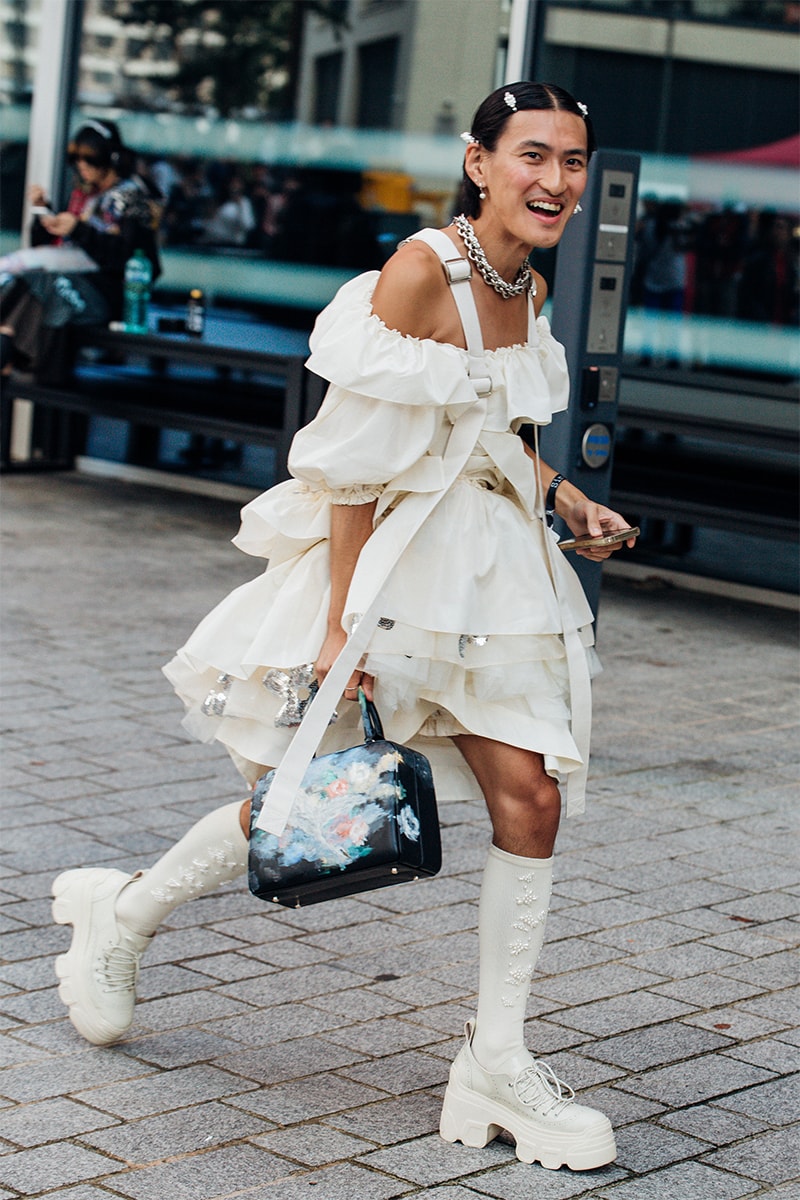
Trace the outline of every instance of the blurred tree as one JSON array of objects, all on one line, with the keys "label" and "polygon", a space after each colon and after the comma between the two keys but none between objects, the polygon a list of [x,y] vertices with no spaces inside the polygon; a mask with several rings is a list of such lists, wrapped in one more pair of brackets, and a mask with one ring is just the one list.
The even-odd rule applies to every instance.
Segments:
[{"label": "blurred tree", "polygon": [[173,32],[178,71],[171,84],[177,100],[191,107],[210,102],[224,117],[251,107],[286,120],[293,117],[303,23],[307,13],[315,13],[338,29],[346,25],[346,4],[339,0],[120,0],[117,16],[129,24],[169,27]]}]

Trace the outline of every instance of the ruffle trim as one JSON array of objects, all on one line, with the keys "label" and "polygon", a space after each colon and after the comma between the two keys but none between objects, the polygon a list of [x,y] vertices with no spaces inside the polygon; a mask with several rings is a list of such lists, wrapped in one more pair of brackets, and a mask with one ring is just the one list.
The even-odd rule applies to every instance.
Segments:
[{"label": "ruffle trim", "polygon": [[[311,355],[307,361],[308,368],[343,390],[396,404],[437,406],[457,410],[474,401],[474,393],[467,377],[468,353],[463,348],[429,339],[419,339],[390,328],[370,308],[378,272],[367,272],[346,283],[318,318],[310,338]],[[507,346],[485,353],[495,392],[503,391],[508,399],[501,415],[497,413],[496,428],[516,427],[527,422],[543,424],[550,421],[553,413],[567,408],[569,385],[565,351],[552,335],[547,317],[541,316],[536,320],[537,343]]]},{"label": "ruffle trim", "polygon": [[347,488],[327,489],[331,504],[335,506],[359,506],[380,498],[384,488],[380,483],[375,485],[353,485]]},{"label": "ruffle trim", "polygon": [[244,553],[257,557],[267,558],[271,567],[295,558],[305,550],[330,537],[330,510],[332,493],[320,487],[313,487],[301,481],[290,479],[278,484],[253,499],[242,509],[240,528],[232,540],[234,545]]},{"label": "ruffle trim", "polygon": [[[377,698],[387,737],[405,743],[416,737],[449,737],[470,732],[542,752],[552,773],[563,777],[581,763],[569,729],[568,672],[564,657],[549,657],[557,638],[497,638],[495,643],[506,642],[505,650],[486,666],[370,651],[365,666],[377,675]],[[183,725],[192,736],[204,742],[218,741],[225,746],[239,770],[252,785],[264,768],[278,764],[295,731],[293,727],[276,726],[275,721],[284,700],[263,683],[269,668],[260,666],[245,678],[222,674],[217,666],[204,666],[181,651],[163,670],[187,709]],[[325,753],[357,743],[361,738],[357,707],[343,700],[338,705],[339,720],[330,727],[318,752]],[[514,643],[514,650],[540,656],[514,662],[508,643]]]}]

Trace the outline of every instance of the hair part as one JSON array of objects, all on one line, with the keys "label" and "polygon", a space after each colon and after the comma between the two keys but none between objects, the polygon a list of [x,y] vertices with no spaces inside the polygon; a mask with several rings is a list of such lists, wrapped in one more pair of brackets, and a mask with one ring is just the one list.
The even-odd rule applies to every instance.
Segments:
[{"label": "hair part", "polygon": [[[587,162],[598,146],[590,117],[584,113],[575,98],[564,89],[555,84],[521,81],[499,87],[484,100],[476,111],[470,130],[471,137],[490,153],[494,152],[498,141],[508,121],[515,111],[539,110],[569,112],[580,118],[586,126],[587,142]],[[481,205],[478,186],[473,182],[464,168],[458,200],[459,211],[470,217],[479,217]],[[512,94],[516,103],[516,108],[512,108],[505,99],[507,93]]]}]

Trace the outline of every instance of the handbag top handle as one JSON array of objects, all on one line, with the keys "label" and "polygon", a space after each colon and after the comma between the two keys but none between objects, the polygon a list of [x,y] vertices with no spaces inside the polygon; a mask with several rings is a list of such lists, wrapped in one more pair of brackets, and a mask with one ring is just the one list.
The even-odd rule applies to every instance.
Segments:
[{"label": "handbag top handle", "polygon": [[362,721],[364,730],[365,742],[369,743],[378,740],[385,740],[383,728],[377,709],[372,701],[367,699],[361,687],[358,687],[358,699],[361,711]]}]

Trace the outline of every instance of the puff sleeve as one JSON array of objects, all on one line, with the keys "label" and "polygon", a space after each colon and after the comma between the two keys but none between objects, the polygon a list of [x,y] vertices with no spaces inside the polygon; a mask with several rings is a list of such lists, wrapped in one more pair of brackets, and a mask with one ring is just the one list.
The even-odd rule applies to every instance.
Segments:
[{"label": "puff sleeve", "polygon": [[430,451],[443,422],[463,408],[464,398],[458,385],[467,381],[462,352],[454,347],[408,337],[386,327],[371,310],[371,297],[379,274],[373,271],[348,282],[318,319],[310,340],[311,354],[306,366],[331,384],[317,416],[295,436],[289,459],[290,474],[313,488],[329,491],[334,503],[362,503],[377,497],[389,482],[406,473]]}]

